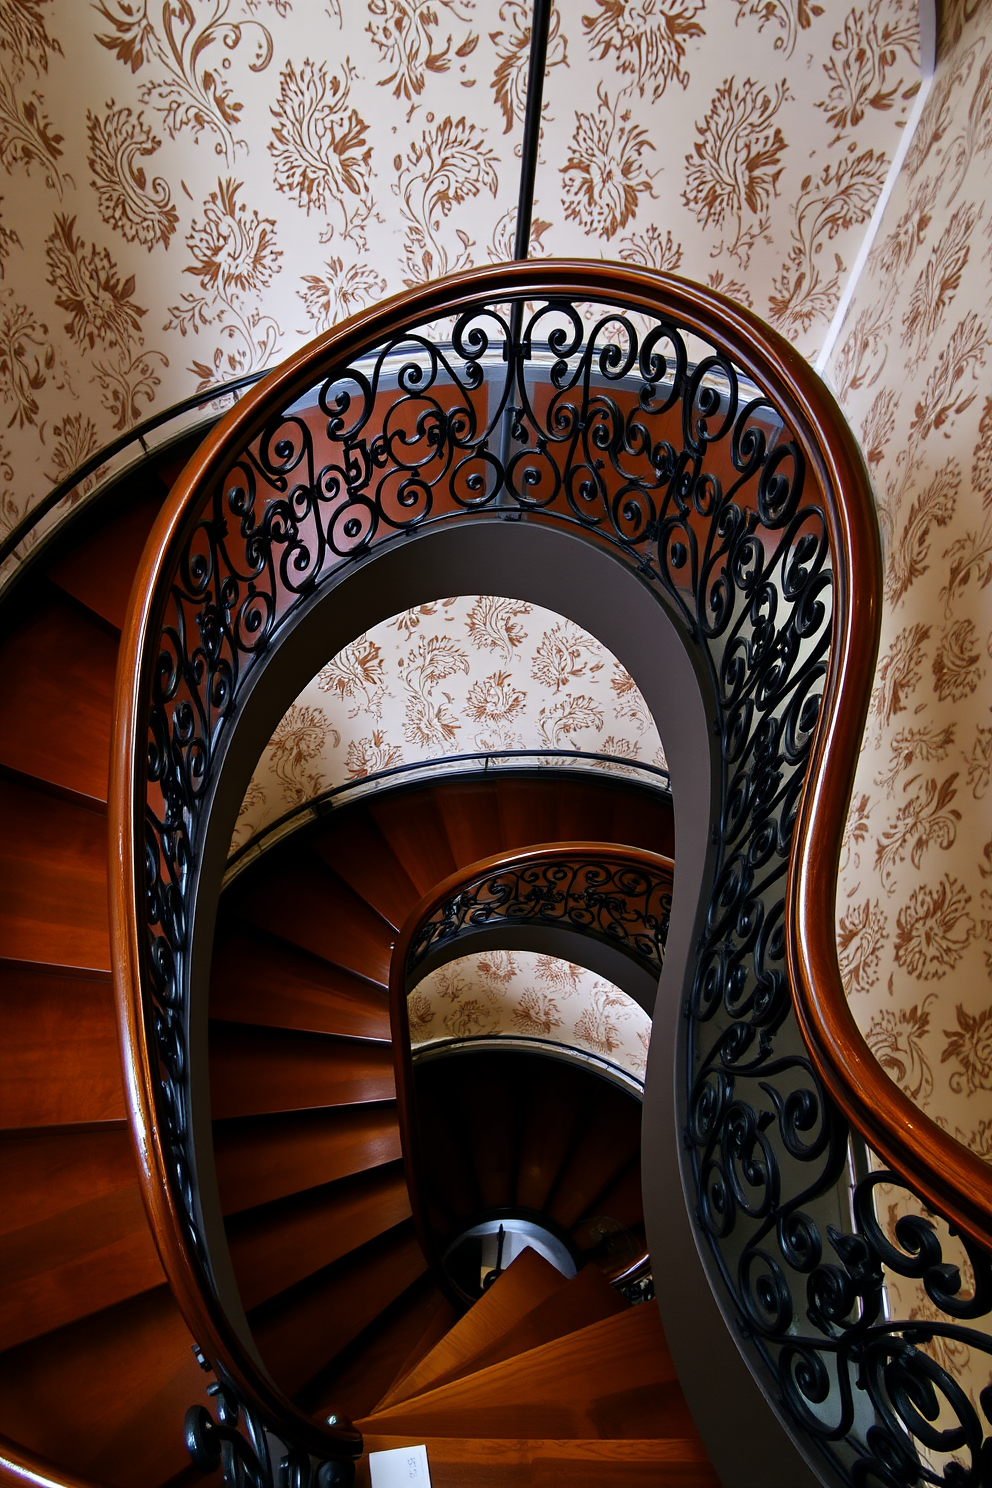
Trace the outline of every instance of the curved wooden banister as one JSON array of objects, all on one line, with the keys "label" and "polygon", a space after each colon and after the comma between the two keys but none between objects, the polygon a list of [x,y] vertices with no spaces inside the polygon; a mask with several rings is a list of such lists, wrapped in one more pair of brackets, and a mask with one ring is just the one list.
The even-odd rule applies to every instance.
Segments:
[{"label": "curved wooden banister", "polygon": [[52,1463],[5,1437],[0,1437],[0,1488],[108,1488],[108,1484]]},{"label": "curved wooden banister", "polygon": [[[546,334],[545,362],[532,362],[529,327],[518,345],[509,331],[500,416],[514,420],[514,396],[526,403],[523,368],[543,368],[547,384],[567,365],[561,347],[579,346],[585,382],[554,428],[534,430],[544,444],[582,424],[578,484],[556,510],[524,489],[513,490],[509,472],[484,443],[471,451],[499,481],[478,475],[430,521],[469,515],[563,523],[635,568],[677,614],[687,645],[698,645],[711,681],[726,789],[735,772],[735,747],[760,748],[752,717],[735,716],[733,668],[761,670],[761,687],[777,696],[776,670],[802,672],[782,694],[797,736],[779,747],[777,786],[760,781],[752,753],[740,789],[775,796],[766,853],[788,854],[783,933],[758,949],[776,965],[768,975],[744,929],[733,946],[757,1012],[736,1023],[725,1049],[710,1012],[687,1009],[706,1070],[689,1073],[701,1133],[693,1161],[710,1165],[713,1130],[750,1041],[784,1018],[790,1000],[821,1085],[881,1157],[972,1243],[992,1245],[992,1171],[912,1105],[876,1062],[850,1013],[840,975],[833,925],[841,838],[872,684],[881,608],[881,549],[868,476],[854,437],[828,391],[798,352],[744,308],[685,280],[619,264],[529,261],[470,271],[366,309],[287,359],[218,423],[177,482],[143,556],[120,652],[111,792],[112,852],[122,867],[112,893],[113,952],[131,1116],[151,1224],[184,1316],[208,1358],[221,1358],[236,1390],[271,1420],[286,1421],[309,1451],[354,1451],[353,1437],[309,1422],[280,1396],[212,1298],[208,1262],[195,1226],[182,1118],[162,1096],[162,1051],[151,1007],[151,943],[167,959],[189,920],[181,879],[203,833],[195,821],[216,741],[238,709],[238,686],[264,658],[269,639],[344,565],[426,522],[417,490],[400,493],[387,520],[384,497],[369,497],[383,436],[347,444],[349,397],[333,393],[332,378],[430,321],[486,314],[509,302],[537,302],[571,328]],[[655,485],[629,478],[614,460],[613,487],[597,473],[623,439],[597,420],[600,388],[628,374],[642,383],[629,417],[643,416],[628,454],[647,462]],[[834,1109],[809,1092],[780,1111],[781,1141],[794,1157],[814,1107],[831,1130],[823,1182],[835,1182],[844,1147]],[[653,325],[635,357],[584,338],[580,302],[621,307],[634,346],[639,314]],[[472,391],[485,381],[481,342],[469,333],[456,354],[465,362],[459,417],[473,424]],[[733,820],[716,828],[729,876],[723,890],[747,918],[754,863],[733,880]],[[149,722],[160,728],[151,757],[164,760],[175,819],[155,825],[148,812],[164,788],[148,780]],[[353,463],[333,476],[331,455],[305,479],[294,474],[296,434]],[[771,623],[747,586],[767,561],[785,618]],[[459,431],[439,404],[421,439],[453,456]],[[231,580],[238,602],[223,600],[212,574],[230,575],[225,544],[261,556]],[[298,491],[320,553],[286,547]],[[725,601],[736,618],[729,681],[719,612]],[[773,1114],[752,1109],[743,1142],[760,1145]],[[319,523],[352,503],[337,546]],[[643,424],[673,408],[672,444]],[[172,649],[183,626],[201,630],[186,639],[172,694]],[[710,1242],[718,1249],[724,1188],[707,1219]],[[789,1407],[802,1429],[820,1429],[799,1396]],[[232,672],[215,674],[212,649],[229,645]],[[165,961],[154,972],[171,997],[179,984]],[[289,412],[309,393],[315,425]],[[775,729],[766,700],[744,699]],[[331,405],[317,411],[313,393],[322,381]],[[163,631],[171,604],[182,623],[170,636]],[[769,896],[781,899],[780,879],[768,872]],[[812,662],[795,663],[809,634]],[[426,376],[408,356],[411,385]],[[374,412],[379,382],[362,394]],[[733,1292],[731,1273],[718,1256],[720,1275]],[[770,1333],[778,1348],[784,1335],[773,1318]],[[708,349],[690,362],[695,337]]]},{"label": "curved wooden banister", "polygon": [[[442,881],[414,907],[401,928],[390,962],[389,1008],[401,1143],[416,1234],[438,1284],[450,1296],[452,1287],[441,1263],[435,1236],[428,1221],[424,1201],[425,1185],[417,1121],[407,995],[410,981],[430,951],[441,945],[457,948],[462,942],[454,923],[440,940],[429,933],[433,922],[451,906],[474,928],[522,924],[577,928],[574,913],[578,903],[564,892],[551,899],[536,885],[533,891],[538,912],[525,918],[505,916],[493,895],[474,900],[472,892],[490,886],[504,874],[525,875],[531,870],[583,868],[584,864],[639,875],[649,887],[646,897],[654,912],[646,915],[631,914],[613,937],[599,932],[599,939],[610,939],[618,950],[630,954],[634,940],[649,938],[657,943],[665,941],[675,866],[670,858],[631,846],[602,842],[575,841],[532,845],[529,849],[500,852],[461,868]],[[603,891],[599,882],[589,893],[590,902]],[[649,958],[634,953],[640,965]],[[660,954],[654,966],[660,975]]]}]

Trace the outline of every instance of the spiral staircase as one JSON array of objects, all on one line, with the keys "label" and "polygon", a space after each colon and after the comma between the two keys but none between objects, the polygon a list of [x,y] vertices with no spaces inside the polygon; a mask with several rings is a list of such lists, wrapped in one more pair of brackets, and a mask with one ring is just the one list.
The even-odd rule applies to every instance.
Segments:
[{"label": "spiral staircase", "polygon": [[[520,265],[466,276],[357,317],[269,378],[194,452],[171,446],[68,516],[6,586],[0,661],[0,943],[4,1029],[0,1481],[74,1488],[208,1482],[301,1488],[367,1480],[369,1452],[426,1441],[434,1484],[751,1483],[789,1431],[789,1483],[983,1482],[982,1421],[925,1352],[934,1337],[981,1339],[968,1325],[990,1309],[989,1176],[893,1091],[859,1039],[840,990],[829,913],[841,823],[870,682],[878,593],[877,544],[863,468],[843,423],[790,351],[719,297],[669,278],[607,266]],[[232,816],[282,692],[319,656],[445,577],[459,552],[476,568],[531,562],[530,584],[604,606],[618,635],[649,614],[648,652],[676,642],[693,663],[670,690],[676,808],[623,782],[574,774],[425,780],[372,793],[274,844],[220,891]],[[389,967],[413,911],[440,881],[492,855],[562,840],[673,854],[677,824],[679,870],[641,1129],[642,1210],[630,1120],[546,1077],[524,1092],[509,1126],[483,1119],[505,1091],[455,1065],[420,1082],[436,1168],[420,1193]],[[428,1234],[517,1204],[577,1236],[606,1201],[635,1232],[644,1217],[662,1306],[629,1303],[592,1263],[568,1280],[527,1250],[459,1317]],[[852,1127],[964,1238],[974,1292],[920,1224],[887,1238],[874,1216],[870,1174],[849,1203],[847,1161]],[[919,1279],[945,1318],[923,1328],[884,1311],[882,1267]],[[719,1427],[742,1400],[764,1413],[747,1478]],[[935,1477],[927,1451],[972,1453],[973,1477]],[[443,577],[411,577],[410,552],[423,533]],[[445,361],[420,328],[457,318]],[[466,1113],[446,1156],[438,1108]],[[603,311],[589,337],[574,302],[584,297]],[[595,336],[613,321],[635,349]],[[687,831],[692,793],[710,807]],[[555,320],[535,364],[540,316]]]}]

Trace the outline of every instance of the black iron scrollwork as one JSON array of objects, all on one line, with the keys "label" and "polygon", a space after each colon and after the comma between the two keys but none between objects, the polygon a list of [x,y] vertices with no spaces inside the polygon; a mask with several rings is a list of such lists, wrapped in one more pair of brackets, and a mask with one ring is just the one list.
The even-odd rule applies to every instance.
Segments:
[{"label": "black iron scrollwork", "polygon": [[202,1405],[190,1406],[185,1415],[184,1436],[192,1464],[204,1473],[220,1472],[224,1488],[351,1488],[355,1477],[355,1467],[352,1461],[314,1461],[309,1454],[290,1444],[284,1444],[267,1431],[255,1413],[239,1401],[232,1387],[226,1382],[218,1381],[207,1387],[216,1404],[216,1418]]},{"label": "black iron scrollwork", "polygon": [[406,966],[411,975],[430,953],[466,935],[497,924],[514,925],[542,923],[576,930],[619,948],[657,976],[661,971],[671,909],[671,876],[670,871],[588,857],[565,860],[560,855],[510,864],[470,879],[426,920],[412,943]]},{"label": "black iron scrollwork", "polygon": [[[711,887],[687,1015],[686,1142],[702,1228],[718,1275],[786,1414],[843,1482],[899,1488],[926,1481],[962,1488],[992,1476],[979,1416],[928,1348],[962,1324],[883,1320],[874,1270],[901,1266],[862,1201],[854,1228],[837,1209],[846,1184],[847,1129],[807,1060],[792,1014],[785,951],[784,901],[793,830],[822,700],[832,635],[833,577],[824,495],[808,473],[803,441],[766,391],[746,380],[727,352],[669,319],[555,297],[508,315],[492,304],[464,312],[443,342],[437,325],[411,325],[347,365],[329,365],[310,395],[273,414],[247,447],[237,450],[212,490],[173,576],[148,717],[146,884],[148,1018],[159,1060],[159,1116],[169,1144],[174,1191],[207,1276],[193,1189],[185,1019],[188,999],[190,890],[205,834],[205,809],[247,681],[305,604],[344,567],[415,530],[470,517],[566,525],[630,564],[676,617],[707,674],[721,779]],[[960,1318],[950,1274],[928,1263],[918,1274],[934,1307]],[[491,888],[536,914],[561,886],[539,874],[523,896],[517,883]],[[612,927],[625,933],[630,885],[602,893]],[[932,1469],[926,1453],[963,1452],[971,1465]],[[915,1229],[905,1254],[928,1258],[933,1244]]]}]

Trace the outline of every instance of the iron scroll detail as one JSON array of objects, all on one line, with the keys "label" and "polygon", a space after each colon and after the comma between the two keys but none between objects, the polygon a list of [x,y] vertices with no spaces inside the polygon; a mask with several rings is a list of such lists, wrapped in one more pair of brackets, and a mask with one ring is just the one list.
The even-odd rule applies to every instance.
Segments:
[{"label": "iron scroll detail", "polygon": [[[975,1408],[933,1354],[942,1338],[984,1349],[971,1323],[990,1310],[985,1252],[969,1252],[976,1300],[967,1301],[924,1223],[887,1238],[874,1215],[875,1174],[861,1181],[852,1211],[844,1208],[849,1131],[798,1034],[787,960],[786,898],[791,855],[830,677],[837,603],[830,513],[839,500],[815,458],[816,440],[797,405],[778,398],[711,336],[665,311],[667,280],[640,274],[627,301],[618,276],[598,299],[586,279],[583,294],[516,292],[508,279],[454,314],[417,320],[425,294],[394,312],[394,331],[338,360],[334,336],[313,360],[311,386],[278,404],[262,390],[242,405],[240,446],[215,462],[170,561],[168,593],[155,617],[146,731],[142,978],[147,1043],[155,1063],[157,1117],[185,1242],[209,1280],[210,1267],[196,1212],[186,1038],[190,969],[191,888],[203,848],[212,789],[249,679],[321,588],[377,550],[461,518],[561,525],[630,565],[678,623],[706,681],[720,780],[705,917],[685,1007],[684,1145],[701,1232],[713,1274],[779,1409],[827,1475],[854,1488],[938,1483],[963,1488],[989,1481],[988,1391]],[[884,1272],[918,1278],[937,1317],[884,1318]],[[932,1454],[963,1453],[968,1461],[932,1467]]]}]

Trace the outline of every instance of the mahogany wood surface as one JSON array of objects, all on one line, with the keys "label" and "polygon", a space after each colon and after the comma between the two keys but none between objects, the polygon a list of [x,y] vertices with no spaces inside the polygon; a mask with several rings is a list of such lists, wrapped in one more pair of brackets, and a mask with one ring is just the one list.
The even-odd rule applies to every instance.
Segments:
[{"label": "mahogany wood surface", "polygon": [[[504,1071],[508,1062],[505,1056],[495,1053],[487,1056],[474,1055],[437,1064],[433,1069],[446,1071],[448,1078],[445,1084],[451,1093],[445,1113],[448,1119],[462,1125],[472,1158],[477,1182],[485,1210],[511,1205],[515,1188],[519,1111],[518,1088],[512,1072],[509,1079]],[[423,1072],[429,1076],[433,1068],[428,1063]],[[443,1086],[434,1099],[443,1100]],[[423,1083],[417,1079],[418,1093]]]},{"label": "mahogany wood surface", "polygon": [[524,1207],[538,1210],[542,1209],[574,1139],[576,1128],[582,1116],[583,1083],[575,1071],[563,1064],[547,1059],[539,1077],[531,1081],[522,1093],[521,1133],[515,1202]]},{"label": "mahogany wood surface", "polygon": [[311,849],[296,846],[289,852],[274,850],[241,887],[233,907],[238,918],[282,937],[308,951],[383,986],[388,982],[391,943],[396,932]]},{"label": "mahogany wood surface", "polygon": [[211,972],[210,1017],[216,1020],[334,1034],[338,1036],[386,1041],[389,1037],[388,1004],[382,988],[289,943],[226,916],[217,933]]},{"label": "mahogany wood surface", "polygon": [[640,1155],[639,1150],[612,1183],[594,1199],[596,1213],[613,1218],[628,1229],[643,1224],[643,1205]]},{"label": "mahogany wood surface", "polygon": [[497,776],[494,782],[499,814],[502,840],[507,850],[525,847],[536,841],[552,841],[557,834],[558,801],[557,782],[551,785],[546,781]]},{"label": "mahogany wood surface", "polygon": [[400,1164],[359,1174],[237,1216],[226,1225],[232,1264],[244,1307],[250,1309],[305,1279],[410,1217],[410,1202]]},{"label": "mahogany wood surface", "polygon": [[387,1045],[346,1041],[317,1035],[220,1023],[210,1027],[210,1082],[213,1118],[218,1119],[394,1099],[395,1093],[391,1051]]},{"label": "mahogany wood surface", "polygon": [[430,1276],[421,1277],[350,1344],[307,1387],[299,1402],[318,1416],[334,1410],[342,1411],[351,1418],[369,1413],[408,1361],[410,1368],[456,1320],[456,1314],[434,1285]]},{"label": "mahogany wood surface", "polygon": [[70,552],[51,567],[48,574],[55,583],[119,630],[124,626],[129,595],[141,555],[166,493],[164,486],[153,478],[154,489],[144,496],[134,495],[123,509],[110,520],[83,536]]},{"label": "mahogany wood surface", "polygon": [[355,1423],[362,1432],[417,1433],[418,1442],[425,1436],[562,1437],[689,1437],[696,1433],[677,1380],[654,1304],[644,1304],[497,1364],[374,1413]]},{"label": "mahogany wood surface", "polygon": [[0,950],[7,959],[35,965],[73,968],[107,974],[110,970],[107,870],[107,820],[102,814],[0,776],[0,820],[5,828],[0,836]]},{"label": "mahogany wood surface", "polygon": [[0,1204],[0,1236],[28,1226],[42,1225],[87,1202],[135,1185],[136,1173],[127,1130],[123,1123],[113,1126],[6,1133],[0,1139],[0,1192],[6,1201]]},{"label": "mahogany wood surface", "polygon": [[59,1213],[22,1226],[0,1237],[0,1349],[6,1349],[157,1286],[165,1279],[147,1223],[134,1173],[128,1186],[87,1198]]},{"label": "mahogany wood surface", "polygon": [[454,1376],[464,1363],[498,1342],[538,1306],[562,1291],[566,1284],[565,1278],[534,1250],[526,1248],[469,1310],[415,1367],[399,1378],[377,1406],[377,1412],[385,1411],[401,1401],[407,1401],[434,1387],[438,1381]]},{"label": "mahogany wood surface", "polygon": [[113,994],[109,981],[60,976],[45,969],[33,970],[0,965],[0,1047],[3,1051],[3,1075],[0,1081],[0,1129],[125,1120],[125,1111]]},{"label": "mahogany wood surface", "polygon": [[531,1310],[504,1334],[445,1374],[432,1381],[435,1388],[456,1378],[462,1378],[562,1337],[626,1310],[627,1304],[616,1290],[607,1282],[599,1269],[591,1265],[585,1267]]},{"label": "mahogany wood surface", "polygon": [[[436,795],[429,792],[409,791],[381,801],[373,799],[368,804],[369,811],[396,856],[421,895],[427,894],[438,883],[455,871],[456,865],[444,828],[443,821],[435,803]],[[436,793],[444,789],[439,784]]]},{"label": "mahogany wood surface", "polygon": [[547,1206],[547,1212],[557,1223],[568,1229],[585,1214],[639,1148],[641,1111],[639,1101],[601,1082],[595,1097],[587,1108],[571,1153],[556,1181]]},{"label": "mahogany wood surface", "polygon": [[[442,1077],[435,1097],[426,1095],[435,1082],[427,1083],[419,1077],[428,1075],[431,1066],[423,1065],[416,1078],[416,1102],[419,1136],[425,1179],[425,1198],[430,1202],[439,1201],[454,1220],[463,1219],[485,1207],[466,1130],[459,1115],[453,1120],[445,1103],[451,1092],[450,1082]],[[443,1066],[437,1065],[434,1070],[443,1077]]]},{"label": "mahogany wood surface", "polygon": [[[563,1440],[420,1436],[416,1439],[426,1445],[432,1488],[559,1488],[696,1488],[721,1488],[699,1437],[648,1439],[567,1439]],[[409,1434],[394,1436],[375,1433],[365,1435],[366,1452],[356,1473],[356,1488],[370,1488],[368,1453],[406,1447],[410,1442]]]},{"label": "mahogany wood surface", "polygon": [[327,1364],[426,1271],[426,1263],[408,1221],[314,1277],[254,1311],[250,1317],[254,1339],[265,1364],[283,1389],[293,1395],[314,1378]]},{"label": "mahogany wood surface", "polygon": [[398,1160],[401,1152],[395,1105],[391,1102],[378,1105],[344,1107],[218,1122],[214,1125],[214,1155],[223,1213],[231,1214]]},{"label": "mahogany wood surface", "polygon": [[332,816],[324,828],[312,833],[309,839],[314,849],[335,872],[397,931],[422,895],[391,847],[380,827],[366,809],[353,808],[342,813],[338,821]]},{"label": "mahogany wood surface", "polygon": [[48,604],[33,610],[5,636],[0,649],[0,765],[54,785],[101,806],[107,802],[110,747],[110,724],[118,641],[75,604],[53,589]]},{"label": "mahogany wood surface", "polygon": [[189,1463],[181,1430],[174,1429],[191,1403],[207,1403],[205,1389],[210,1379],[196,1365],[190,1346],[192,1341],[167,1287],[161,1286],[94,1316],[58,1329],[0,1355],[0,1430],[29,1449],[124,1488],[148,1488],[185,1469]]},{"label": "mahogany wood surface", "polygon": [[455,863],[460,867],[501,851],[503,847],[502,827],[498,803],[490,782],[461,781],[433,789],[432,794],[441,816]]}]

